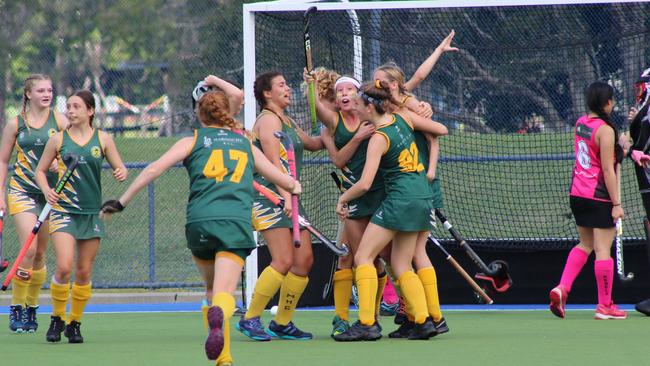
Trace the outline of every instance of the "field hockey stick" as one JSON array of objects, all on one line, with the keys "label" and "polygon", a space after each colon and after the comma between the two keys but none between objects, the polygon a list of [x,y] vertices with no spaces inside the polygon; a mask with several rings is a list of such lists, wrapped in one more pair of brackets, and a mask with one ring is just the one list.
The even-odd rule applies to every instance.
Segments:
[{"label": "field hockey stick", "polygon": [[[308,73],[311,73],[313,66],[311,47],[310,25],[311,15],[317,12],[317,7],[309,7],[304,14],[303,18],[304,32],[304,45],[306,68]],[[318,134],[317,121],[315,99],[315,80],[310,81],[308,84],[308,99],[310,110],[310,112],[312,135]]]},{"label": "field hockey stick", "polygon": [[[42,224],[47,218],[51,210],[51,206],[48,202],[41,212],[33,228],[28,237],[25,241],[19,253],[7,275],[2,285],[1,291],[6,291],[11,281],[16,274],[19,265],[22,261],[37,234]],[[79,160],[79,156],[69,153],[64,155],[62,159],[67,168],[63,175],[55,187],[55,192],[59,195],[76,168]]]},{"label": "field hockey stick", "polygon": [[[288,164],[289,166],[289,173],[294,180],[298,180],[298,176],[296,168],[294,146],[290,137],[285,132],[277,131],[274,134],[276,138],[280,139],[286,150]],[[292,194],[291,197],[292,210],[293,238],[294,247],[299,248],[301,243],[300,238],[299,225],[299,216],[298,195]]]},{"label": "field hockey stick", "polygon": [[451,224],[439,209],[435,209],[436,216],[458,244],[465,252],[478,268],[486,275],[490,277],[505,277],[510,278],[508,271],[508,265],[506,262],[499,260],[491,262],[490,265],[486,265],[483,261],[456,229]]},{"label": "field hockey stick", "polygon": [[493,301],[468,273],[463,269],[460,265],[443,246],[439,243],[437,239],[430,234],[429,233],[428,240],[429,242],[434,244],[444,255],[446,259],[466,281],[473,289],[478,296],[487,304],[493,304]]},{"label": "field hockey stick", "polygon": [[9,262],[5,260],[4,255],[3,239],[4,217],[4,210],[0,210],[0,273],[4,271],[8,266]]},{"label": "field hockey stick", "polygon": [[[333,280],[334,274],[337,268],[338,262],[338,258],[335,258],[332,264],[330,273],[329,280],[326,284],[323,290],[322,299],[325,300],[333,287]],[[337,227],[336,242],[337,246],[341,246],[342,236],[343,232],[344,224],[343,220],[338,219],[337,223]],[[343,188],[340,180],[336,172],[331,172],[331,176],[335,182],[338,188],[341,193],[343,192]]]},{"label": "field hockey stick", "polygon": [[[626,274],[624,267],[623,239],[623,226],[622,219],[618,218],[616,222],[616,229],[615,246],[616,260],[617,274],[620,281],[625,282],[630,281],[634,279],[634,273],[631,272]],[[619,200],[623,199],[620,194],[621,188],[621,165],[618,163],[616,171],[619,196]]]},{"label": "field hockey stick", "polygon": [[[344,256],[349,254],[349,250],[347,246],[343,244],[344,245],[340,248],[314,227],[303,216],[299,216],[299,225],[303,226],[308,231],[337,256]],[[284,206],[284,200],[276,195],[274,192],[254,181],[253,184],[253,188],[278,207],[283,208]]]}]

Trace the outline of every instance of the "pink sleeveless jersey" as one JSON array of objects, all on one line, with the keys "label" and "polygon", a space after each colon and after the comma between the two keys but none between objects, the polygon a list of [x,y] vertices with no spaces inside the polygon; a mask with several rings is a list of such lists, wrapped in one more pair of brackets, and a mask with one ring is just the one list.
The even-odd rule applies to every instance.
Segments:
[{"label": "pink sleeveless jersey", "polygon": [[600,158],[600,149],[595,140],[596,133],[599,128],[607,124],[601,119],[584,115],[576,123],[576,128],[574,140],[575,160],[570,195],[600,201],[611,202],[605,183]]}]

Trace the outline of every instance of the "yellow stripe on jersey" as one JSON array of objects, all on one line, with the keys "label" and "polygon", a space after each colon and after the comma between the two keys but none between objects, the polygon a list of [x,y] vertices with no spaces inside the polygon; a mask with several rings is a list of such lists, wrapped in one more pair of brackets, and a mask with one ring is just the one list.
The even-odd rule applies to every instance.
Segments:
[{"label": "yellow stripe on jersey", "polygon": [[56,232],[57,230],[67,226],[70,222],[70,217],[65,215],[52,215],[50,216],[50,220],[49,227],[50,233]]},{"label": "yellow stripe on jersey", "polygon": [[13,213],[18,213],[33,209],[34,207],[33,200],[23,192],[12,190],[10,190],[8,196],[9,210]]},{"label": "yellow stripe on jersey", "polygon": [[386,133],[385,133],[381,131],[376,131],[375,133],[380,135],[384,137],[387,143],[387,145],[383,152],[382,151],[382,156],[386,154],[390,147],[390,140]]}]

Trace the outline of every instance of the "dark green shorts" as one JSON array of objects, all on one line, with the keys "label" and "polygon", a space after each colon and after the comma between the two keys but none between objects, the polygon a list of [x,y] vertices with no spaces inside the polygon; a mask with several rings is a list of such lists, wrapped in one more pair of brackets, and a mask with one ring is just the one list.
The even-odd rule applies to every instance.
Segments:
[{"label": "dark green shorts", "polygon": [[206,260],[214,260],[218,252],[230,252],[240,257],[244,260],[256,246],[253,237],[253,230],[250,222],[234,220],[210,220],[187,223],[185,229],[187,242],[187,246],[195,257]]},{"label": "dark green shorts", "polygon": [[433,200],[432,200],[434,209],[435,208],[443,208],[443,193],[442,195],[440,180],[436,177],[430,184],[433,196]]},{"label": "dark green shorts", "polygon": [[405,232],[428,231],[433,229],[432,222],[435,221],[432,202],[430,198],[406,198],[402,197],[396,198],[387,197],[381,204],[378,210],[371,218],[371,222],[386,229]]},{"label": "dark green shorts", "polygon": [[382,189],[378,189],[373,191],[368,192],[358,199],[352,200],[348,203],[348,218],[353,219],[369,218],[375,213],[384,199],[385,195],[385,191],[382,186]]},{"label": "dark green shorts", "polygon": [[103,221],[100,219],[98,214],[72,214],[56,211],[52,211],[50,214],[50,221],[49,228],[50,234],[58,232],[63,232],[71,234],[76,240],[84,240],[104,237],[105,230]]},{"label": "dark green shorts", "polygon": [[[293,228],[292,221],[284,213],[284,211],[270,201],[262,198],[263,199],[255,199],[253,203],[253,210],[252,214],[253,226],[256,231],[261,231],[276,228]],[[301,203],[299,201],[299,210],[301,215],[304,216],[304,209]]]}]

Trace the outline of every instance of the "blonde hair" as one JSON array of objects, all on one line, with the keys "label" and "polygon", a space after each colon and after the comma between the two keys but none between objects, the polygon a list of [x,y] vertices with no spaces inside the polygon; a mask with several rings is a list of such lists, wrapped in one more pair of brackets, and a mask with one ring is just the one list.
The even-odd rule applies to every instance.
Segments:
[{"label": "blonde hair", "polygon": [[[318,94],[319,99],[326,100],[333,103],[336,101],[336,96],[335,85],[336,81],[340,78],[340,74],[334,71],[327,69],[323,67],[318,67],[314,69],[313,68],[312,72],[317,82],[318,89],[316,91]],[[308,86],[304,81],[301,85],[303,91],[305,95],[307,94]]]},{"label": "blonde hair", "polygon": [[212,126],[226,126],[233,129],[243,129],[243,125],[228,114],[230,114],[229,100],[225,93],[221,91],[211,91],[204,94],[199,101],[199,118],[205,125]]},{"label": "blonde hair", "polygon": [[37,81],[46,80],[52,81],[48,75],[42,74],[32,74],[26,78],[24,82],[24,86],[22,102],[21,116],[25,117],[27,109],[27,104],[28,100],[27,96],[27,92],[31,90]]},{"label": "blonde hair", "polygon": [[405,74],[401,68],[397,64],[393,62],[389,62],[385,64],[378,67],[374,72],[381,71],[387,74],[388,80],[392,82],[397,81],[399,93],[409,96],[413,95],[405,89],[405,85],[406,79]]}]

